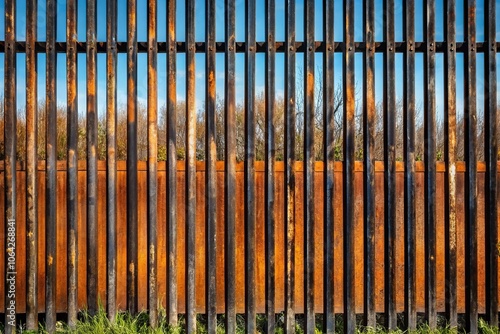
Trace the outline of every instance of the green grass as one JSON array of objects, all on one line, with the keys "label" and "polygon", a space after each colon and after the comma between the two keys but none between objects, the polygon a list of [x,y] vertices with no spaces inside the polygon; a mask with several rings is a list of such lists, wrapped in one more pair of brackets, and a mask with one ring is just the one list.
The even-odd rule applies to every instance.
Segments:
[{"label": "green grass", "polygon": [[[185,321],[183,316],[179,316],[179,325],[175,327],[169,327],[165,321],[165,311],[161,312],[160,316],[161,320],[158,327],[153,329],[148,325],[148,313],[141,313],[136,316],[132,316],[127,313],[119,313],[116,317],[113,323],[109,321],[104,310],[100,309],[95,315],[91,315],[83,310],[79,315],[79,319],[75,328],[71,329],[62,321],[57,322],[57,333],[100,333],[120,334],[137,333],[151,334],[170,333],[180,334],[185,333],[184,327]],[[459,333],[466,333],[462,327],[452,328],[445,323],[444,318],[440,319],[439,329],[431,329],[421,320],[418,330],[414,331],[396,330],[391,333],[420,333],[427,334],[442,333],[448,334]],[[484,320],[479,319],[479,333],[489,334],[499,333],[499,329],[489,326]],[[359,324],[357,332],[370,334],[387,333],[387,330],[380,326],[376,328],[365,328]],[[267,321],[265,315],[258,315],[256,321],[258,333],[265,333],[265,329]],[[207,333],[206,323],[206,319],[204,315],[198,315],[197,333]],[[284,315],[282,313],[276,315],[276,333],[284,333]],[[236,333],[245,333],[245,319],[243,315],[237,315],[237,328]],[[296,333],[300,334],[304,332],[304,318],[301,316],[297,316],[296,327]],[[27,331],[21,323],[18,329],[18,333],[47,333],[41,323],[38,332]],[[336,329],[338,333],[343,333],[343,325],[342,316],[338,315],[336,318]],[[218,326],[217,333],[224,333],[224,315],[218,316]],[[322,333],[321,315],[317,315],[315,333]],[[0,324],[0,331],[4,326]]]}]

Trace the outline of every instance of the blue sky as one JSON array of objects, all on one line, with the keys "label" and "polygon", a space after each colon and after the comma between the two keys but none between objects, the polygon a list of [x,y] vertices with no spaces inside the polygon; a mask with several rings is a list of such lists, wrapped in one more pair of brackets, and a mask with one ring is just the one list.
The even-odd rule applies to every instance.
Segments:
[{"label": "blue sky", "polygon": [[[202,110],[204,101],[204,73],[205,58],[203,54],[196,54],[196,84],[197,108]],[[146,54],[138,54],[138,101],[145,104],[148,89],[146,72],[147,62]],[[61,106],[66,104],[66,81],[65,54],[58,54],[57,86],[58,102]],[[102,116],[105,112],[105,54],[98,54],[98,98],[99,112]],[[17,86],[18,90],[18,107],[23,110],[25,103],[25,54],[18,54]],[[137,14],[138,41],[147,41],[147,4],[146,0],[137,0]],[[86,107],[85,94],[85,53],[78,56],[78,77],[79,109],[83,115]],[[118,102],[124,105],[126,101],[126,54],[120,54],[118,58]],[[442,54],[437,54],[436,60],[437,108],[438,118],[443,109],[443,69],[444,63]],[[243,101],[245,80],[244,75],[244,54],[236,54],[236,97],[238,104]],[[159,106],[164,105],[166,98],[166,54],[158,54]],[[245,0],[236,0],[236,41],[245,41]],[[97,0],[97,37],[99,41],[105,41],[106,17],[106,0]],[[205,9],[205,0],[196,0],[196,41],[204,41]],[[65,41],[66,1],[57,0],[57,41]],[[285,40],[284,0],[276,0],[276,41]],[[257,0],[257,29],[256,36],[258,41],[265,41],[265,0]],[[416,75],[417,104],[422,104],[424,88],[423,75],[423,54],[417,54]],[[126,0],[118,0],[118,41],[126,41]],[[216,0],[216,41],[224,41],[224,0]],[[17,0],[17,40],[25,40],[25,0]],[[166,41],[166,10],[165,1],[158,0],[158,41]],[[463,55],[457,54],[457,94],[459,113],[463,106]],[[183,101],[185,94],[185,54],[178,54],[178,99]],[[282,96],[284,88],[284,54],[277,54],[276,63],[276,87],[278,96]],[[478,107],[482,108],[484,93],[483,81],[484,71],[483,55],[478,54],[477,71]],[[355,0],[355,41],[363,41],[362,0]],[[257,94],[263,91],[265,82],[264,72],[265,54],[257,54],[256,88]],[[444,40],[443,7],[443,0],[436,0],[436,41]],[[315,0],[315,40],[323,40],[322,0]],[[86,25],[85,19],[86,1],[79,0],[78,5],[78,39],[84,42]],[[222,97],[224,92],[224,54],[217,54],[217,94]],[[403,0],[395,0],[396,41],[402,41]],[[477,0],[477,41],[484,41],[484,0]],[[376,100],[382,100],[382,80],[383,70],[382,55],[376,54]],[[45,0],[38,0],[38,40],[45,41]],[[342,41],[343,18],[342,13],[342,1],[335,1],[335,12],[339,13],[335,18],[335,41]],[[43,99],[45,88],[45,54],[39,54],[38,59],[39,99]],[[423,2],[416,0],[416,41],[423,41]],[[178,1],[177,12],[177,39],[184,42],[185,34],[183,1]],[[296,0],[297,28],[296,37],[297,41],[303,40],[303,21],[304,5],[303,0]],[[375,39],[382,42],[382,0],[376,0],[375,6],[376,14]],[[457,0],[457,41],[463,41],[463,0]],[[362,71],[363,54],[357,54],[355,59],[357,90],[360,95],[363,80]],[[335,59],[335,81],[340,85],[342,78],[342,58],[340,52]],[[322,72],[322,54],[316,54],[316,72],[318,79]],[[401,74],[403,63],[402,54],[396,54],[396,72]],[[3,72],[4,56],[0,53],[0,85],[3,92]],[[398,98],[402,97],[402,76],[397,76],[396,83]],[[303,73],[303,55],[297,54],[297,73]],[[0,39],[4,39],[4,15],[0,15]],[[497,22],[497,39],[500,40],[500,22]],[[4,1],[0,1],[0,12],[4,13]],[[497,12],[500,7],[500,0],[497,0]],[[298,84],[296,89],[301,89],[302,85]]]}]

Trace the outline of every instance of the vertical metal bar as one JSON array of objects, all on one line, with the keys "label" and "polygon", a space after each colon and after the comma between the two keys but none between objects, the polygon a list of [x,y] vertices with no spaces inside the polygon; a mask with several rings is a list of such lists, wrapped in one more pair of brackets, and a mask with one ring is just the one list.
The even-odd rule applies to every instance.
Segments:
[{"label": "vertical metal bar", "polygon": [[130,313],[134,315],[137,311],[137,286],[138,282],[137,277],[137,266],[138,256],[137,245],[138,239],[137,235],[138,215],[138,197],[137,193],[138,183],[137,158],[137,47],[136,24],[136,0],[128,0],[127,3],[127,76],[127,307]]},{"label": "vertical metal bar", "polygon": [[86,132],[87,146],[87,219],[87,304],[91,314],[96,313],[98,308],[98,285],[97,280],[98,276],[97,255],[97,217],[98,213],[97,206],[97,108],[97,77],[96,73],[97,63],[96,36],[96,0],[91,0],[87,2],[87,63],[87,128]]},{"label": "vertical metal bar", "polygon": [[286,178],[285,195],[286,204],[285,211],[285,221],[286,249],[285,258],[286,262],[285,293],[285,328],[287,333],[295,333],[295,146],[296,124],[296,89],[295,82],[296,78],[295,29],[295,0],[288,0],[285,7],[286,25],[285,77],[286,84],[285,89],[285,141]]},{"label": "vertical metal bar", "polygon": [[364,183],[365,187],[364,198],[365,211],[364,209],[365,251],[365,268],[364,301],[365,325],[374,328],[376,327],[375,292],[375,218],[376,213],[375,202],[375,171],[374,167],[375,161],[375,115],[376,111],[375,102],[375,48],[374,39],[375,19],[374,0],[367,0],[364,2],[365,22],[365,31],[364,70],[364,95],[363,108],[364,122],[363,126],[364,130]]},{"label": "vertical metal bar", "polygon": [[186,246],[187,254],[187,270],[186,281],[187,293],[186,297],[187,333],[196,333],[195,277],[196,219],[196,120],[195,97],[195,10],[195,0],[188,0],[186,6],[186,74],[186,113],[187,127],[186,146],[187,150],[186,169],[186,210],[187,242]]},{"label": "vertical metal bar", "polygon": [[167,6],[168,49],[167,60],[168,76],[167,99],[167,110],[168,114],[167,125],[167,139],[168,143],[167,152],[168,178],[168,236],[168,321],[171,326],[176,326],[178,318],[177,301],[177,163],[176,126],[177,122],[176,109],[177,98],[176,97],[176,74],[177,70],[176,61],[176,0],[169,0]]},{"label": "vertical metal bar", "polygon": [[17,127],[16,84],[16,64],[15,15],[16,5],[15,0],[9,0],[5,2],[5,37],[6,47],[5,56],[4,79],[5,105],[4,103],[5,121],[4,137],[5,149],[5,216],[4,225],[5,239],[5,294],[4,298],[5,302],[5,333],[16,333],[16,242],[17,228],[16,219],[17,215],[16,204],[16,188],[17,184],[16,171]]},{"label": "vertical metal bar", "polygon": [[266,0],[266,36],[267,40],[266,57],[265,112],[265,157],[266,161],[265,166],[265,222],[266,230],[265,235],[266,243],[265,247],[266,269],[266,302],[267,332],[271,333],[275,332],[275,228],[275,110],[276,106],[275,99],[275,87],[276,65],[275,56],[276,52],[275,47],[275,35],[276,31],[275,14],[275,0]]},{"label": "vertical metal bar", "polygon": [[304,266],[305,270],[304,285],[305,317],[306,317],[305,332],[310,333],[314,333],[315,327],[314,289],[314,264],[315,254],[314,249],[315,245],[314,230],[315,221],[314,184],[314,167],[315,163],[314,144],[315,111],[314,88],[315,78],[314,74],[315,68],[315,44],[314,25],[315,21],[314,12],[315,7],[314,1],[310,0],[305,3],[304,18],[305,40],[306,48],[304,56],[305,75],[304,86],[305,93],[304,110],[304,128],[305,132],[304,147],[304,163],[305,167],[304,184],[304,220],[305,224],[304,233]]},{"label": "vertical metal bar", "polygon": [[424,53],[424,73],[426,89],[424,96],[424,148],[425,176],[424,198],[425,208],[425,293],[426,318],[430,328],[435,329],[437,325],[436,300],[436,189],[436,147],[435,143],[436,133],[436,120],[435,113],[436,109],[435,56],[435,4],[434,0],[430,0],[426,4],[424,11],[424,19],[426,47]]},{"label": "vertical metal bar", "polygon": [[27,187],[26,202],[27,212],[26,231],[27,283],[26,316],[26,329],[35,331],[38,327],[38,190],[38,161],[37,157],[38,121],[37,84],[37,57],[35,46],[37,30],[37,0],[26,2],[26,112],[27,154],[26,158],[27,162],[27,174],[26,179]]},{"label": "vertical metal bar", "polygon": [[355,53],[354,48],[354,0],[349,0],[345,2],[344,12],[345,22],[344,35],[345,48],[343,60],[344,72],[343,80],[344,108],[344,165],[343,176],[344,198],[343,202],[344,242],[344,328],[345,333],[353,333],[356,328],[355,289],[355,250],[354,246],[355,240],[354,193],[355,128],[355,61],[354,57]]},{"label": "vertical metal bar", "polygon": [[236,332],[235,284],[235,259],[236,255],[235,234],[236,206],[235,200],[236,184],[236,131],[235,108],[235,0],[225,0],[225,38],[226,42],[225,59],[225,68],[226,72],[225,81],[225,187],[225,282],[226,332],[231,333]]},{"label": "vertical metal bar", "polygon": [[150,324],[154,329],[158,324],[158,306],[157,283],[157,179],[157,150],[158,128],[157,119],[158,99],[157,58],[157,0],[148,0],[148,93],[147,97],[148,111],[148,181],[148,207],[147,211],[148,219],[148,298],[149,320]]},{"label": "vertical metal bar", "polygon": [[417,322],[416,303],[416,216],[415,189],[415,4],[414,0],[409,0],[404,3],[405,22],[404,25],[406,46],[404,53],[404,93],[403,112],[404,132],[403,139],[404,143],[405,179],[404,205],[405,237],[405,315],[406,328],[413,330],[416,329]]},{"label": "vertical metal bar", "polygon": [[116,229],[117,219],[117,186],[116,181],[117,177],[116,166],[116,140],[117,106],[116,72],[117,62],[117,1],[108,0],[107,5],[107,75],[106,91],[107,99],[106,130],[107,160],[106,176],[107,182],[107,283],[107,314],[111,322],[114,322],[117,311],[116,301],[117,289],[116,285],[117,281],[117,233]]},{"label": "vertical metal bar", "polygon": [[68,236],[67,240],[68,266],[67,270],[68,276],[68,325],[72,328],[76,327],[78,306],[77,301],[78,279],[77,271],[78,265],[77,249],[78,203],[78,109],[77,103],[78,99],[77,86],[77,12],[76,1],[68,1],[67,4],[67,51],[66,63],[67,69],[67,125],[68,138],[67,149],[67,163],[68,167],[67,176],[67,203],[68,217],[67,224]]},{"label": "vertical metal bar", "polygon": [[246,13],[247,17],[246,22],[246,46],[245,59],[246,63],[245,108],[245,216],[245,232],[246,240],[245,244],[246,260],[246,268],[245,285],[246,299],[245,303],[246,309],[246,331],[253,334],[256,330],[255,289],[256,241],[255,170],[254,164],[255,160],[255,94],[256,28],[256,0],[246,0]]},{"label": "vertical metal bar", "polygon": [[456,37],[456,4],[455,0],[445,0],[444,22],[447,22],[446,29],[446,43],[444,84],[446,88],[444,92],[445,96],[444,116],[445,128],[444,142],[446,160],[445,189],[445,194],[449,194],[445,204],[445,232],[446,236],[445,251],[445,265],[446,296],[445,298],[447,319],[451,327],[457,326],[457,237],[456,224],[457,220],[456,213],[456,105],[456,47],[455,43]]},{"label": "vertical metal bar", "polygon": [[384,51],[384,143],[384,193],[385,247],[385,299],[386,327],[390,330],[395,329],[397,325],[396,304],[396,284],[395,280],[396,274],[395,255],[396,245],[395,241],[396,237],[395,220],[396,220],[395,187],[395,132],[396,114],[395,91],[395,47],[394,38],[395,34],[394,25],[394,0],[385,0],[383,5],[384,7],[384,29],[385,43],[386,47]]},{"label": "vertical metal bar", "polygon": [[465,196],[466,200],[465,209],[465,267],[466,317],[466,329],[472,333],[478,332],[478,317],[477,296],[478,284],[477,271],[478,267],[477,260],[477,158],[477,134],[476,105],[476,0],[466,0],[464,4],[466,16],[466,22],[464,22],[464,35],[466,39],[466,49],[464,63],[465,75],[464,104],[465,148],[464,146],[466,167],[465,182]]},{"label": "vertical metal bar", "polygon": [[217,287],[216,283],[217,271],[217,208],[217,179],[216,162],[217,158],[216,145],[216,59],[215,54],[216,48],[215,41],[216,21],[212,18],[216,18],[216,9],[215,0],[207,0],[205,21],[206,27],[206,43],[207,45],[206,56],[206,162],[207,166],[205,182],[206,200],[205,212],[207,221],[206,242],[207,275],[206,292],[207,328],[209,333],[216,333],[217,329]]},{"label": "vertical metal bar", "polygon": [[46,203],[45,234],[46,241],[45,298],[46,330],[50,333],[55,332],[56,318],[56,272],[57,256],[56,252],[57,238],[56,228],[57,206],[57,177],[56,173],[57,125],[56,94],[56,52],[55,48],[56,26],[56,4],[54,0],[47,0],[46,5],[46,157]]},{"label": "vertical metal bar", "polygon": [[497,75],[496,52],[496,1],[488,0],[485,3],[485,30],[486,34],[485,39],[486,43],[485,48],[485,123],[486,163],[487,167],[486,171],[485,210],[485,229],[486,233],[485,246],[486,261],[485,274],[486,280],[485,284],[486,292],[486,316],[491,326],[498,326],[498,240],[497,175],[498,145],[497,138],[498,131],[497,126]]}]

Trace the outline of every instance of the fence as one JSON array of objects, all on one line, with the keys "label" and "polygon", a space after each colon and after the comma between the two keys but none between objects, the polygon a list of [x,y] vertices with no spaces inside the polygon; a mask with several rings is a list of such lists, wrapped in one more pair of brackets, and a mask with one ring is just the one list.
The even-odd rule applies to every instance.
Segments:
[{"label": "fence", "polygon": [[[244,42],[236,41],[236,1],[224,1],[224,42],[216,41],[216,0],[205,1],[204,42],[195,39],[195,0],[186,1],[184,19],[177,20],[177,1],[168,1],[165,13],[158,13],[156,0],[147,2],[147,41],[137,41],[137,1],[127,0],[127,42],[118,42],[118,5],[125,2],[106,1],[106,42],[97,41],[97,1],[86,2],[86,40],[78,41],[76,0],[66,1],[66,42],[56,41],[57,1],[45,1],[45,41],[37,41],[37,1],[26,1],[26,42],[16,40],[16,0],[5,0],[5,40],[0,43],[0,52],[4,54],[4,193],[3,242],[4,312],[7,333],[25,304],[27,328],[37,328],[38,312],[44,310],[47,329],[54,332],[57,312],[67,312],[69,326],[75,326],[78,309],[84,304],[94,311],[101,295],[111,318],[124,306],[133,313],[146,306],[153,326],[158,322],[157,304],[164,294],[169,323],[177,323],[178,313],[185,313],[188,333],[196,330],[196,312],[206,312],[209,331],[214,332],[219,311],[225,314],[227,332],[235,332],[236,313],[245,312],[247,332],[256,331],[256,312],[267,313],[267,332],[275,332],[275,314],[284,309],[286,332],[294,332],[295,313],[304,312],[306,331],[314,331],[316,312],[323,312],[324,331],[334,331],[336,311],[344,314],[344,331],[353,333],[356,325],[356,313],[364,313],[366,325],[375,326],[377,312],[384,312],[387,328],[396,328],[398,312],[405,313],[405,327],[416,328],[418,311],[424,311],[430,327],[437,326],[437,313],[444,310],[451,325],[457,325],[457,313],[465,313],[468,331],[477,332],[479,311],[492,325],[498,325],[498,281],[497,138],[496,1],[484,0],[484,42],[476,42],[477,20],[475,0],[464,2],[464,42],[457,41],[457,10],[455,0],[445,0],[442,20],[436,19],[436,3],[428,0],[423,9],[423,22],[417,21],[415,1],[403,1],[402,40],[396,39],[395,1],[383,0],[380,21],[374,0],[333,2],[304,1],[302,14],[295,1],[265,2],[264,18],[258,18],[256,0],[246,0]],[[57,159],[57,53],[66,55],[67,117],[67,156],[61,171]],[[16,63],[17,54],[26,54],[26,169],[17,170],[16,72],[24,65]],[[127,53],[127,165],[116,160],[117,134],[118,54]],[[147,53],[147,120],[148,164],[137,161],[138,53]],[[158,164],[158,54],[166,54],[167,102],[167,162]],[[185,56],[186,94],[186,161],[177,161],[176,121],[178,54]],[[255,161],[257,64],[260,53],[265,57],[265,158],[263,163]],[[197,162],[196,52],[205,55],[205,163]],[[78,166],[78,56],[86,52],[86,162]],[[46,162],[38,161],[37,68],[37,54],[45,54]],[[276,162],[277,55],[284,55],[284,163]],[[416,56],[423,55],[424,167],[416,157]],[[444,163],[436,164],[437,121],[436,54],[443,57],[443,85]],[[457,162],[457,55],[463,54],[464,165]],[[377,74],[382,65],[384,170],[375,161]],[[236,132],[236,53],[244,53],[244,134]],[[337,71],[342,74],[342,162],[336,162],[334,88]],[[216,53],[224,54],[224,120],[216,119]],[[106,162],[98,162],[98,96],[106,98]],[[356,118],[355,66],[356,53],[363,55],[362,118]],[[396,99],[401,88],[403,99],[403,162],[397,162]],[[484,54],[484,113],[477,112],[477,58]],[[321,55],[322,123],[316,122],[316,55]],[[106,90],[98,94],[97,53],[106,53]],[[224,163],[216,162],[216,124],[224,122]],[[303,122],[303,164],[296,164],[297,124]],[[321,131],[324,163],[316,163],[315,132]],[[358,41],[354,26],[360,26],[354,3],[363,7],[362,36]],[[244,163],[236,164],[237,139],[244,136]],[[315,16],[321,7],[322,40],[315,40]],[[276,41],[278,32],[275,13],[284,18],[284,41]],[[265,20],[265,41],[256,41],[257,19]],[[484,148],[478,144],[477,119],[484,119]],[[157,42],[157,28],[166,19],[166,42]],[[303,58],[304,81],[297,82],[297,57]],[[356,138],[362,136],[362,162],[356,163]],[[485,149],[484,173],[478,169],[477,152]],[[436,39],[436,22],[443,22],[443,41]],[[335,38],[337,20],[343,20],[341,41]],[[416,23],[423,26],[423,43],[416,40]],[[185,26],[185,42],[175,39],[180,26]],[[397,58],[402,57],[403,72],[396,75]],[[382,26],[382,41],[376,40],[376,27]],[[303,41],[295,40],[303,22]],[[335,63],[336,54],[342,57],[341,70]],[[296,106],[303,94],[303,114]]]}]

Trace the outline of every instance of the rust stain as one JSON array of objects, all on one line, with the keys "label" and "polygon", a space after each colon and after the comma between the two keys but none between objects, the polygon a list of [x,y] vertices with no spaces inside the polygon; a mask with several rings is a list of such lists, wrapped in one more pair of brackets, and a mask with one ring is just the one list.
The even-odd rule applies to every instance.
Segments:
[{"label": "rust stain", "polygon": [[52,256],[48,256],[48,260],[47,261],[49,266],[51,266],[53,263],[53,257]]}]

